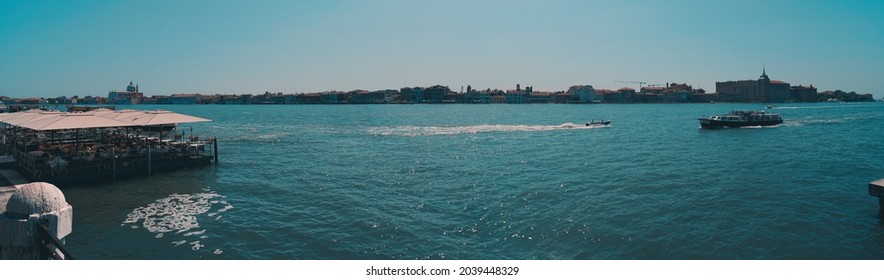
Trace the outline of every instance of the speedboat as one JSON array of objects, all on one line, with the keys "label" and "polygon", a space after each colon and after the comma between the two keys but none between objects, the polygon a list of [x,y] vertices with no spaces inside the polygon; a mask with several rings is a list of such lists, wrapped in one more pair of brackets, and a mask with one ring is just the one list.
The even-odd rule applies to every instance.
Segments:
[{"label": "speedboat", "polygon": [[611,122],[611,120],[601,120],[595,121],[597,120],[591,120],[591,122],[587,123],[586,122],[586,126],[600,126],[609,125]]}]

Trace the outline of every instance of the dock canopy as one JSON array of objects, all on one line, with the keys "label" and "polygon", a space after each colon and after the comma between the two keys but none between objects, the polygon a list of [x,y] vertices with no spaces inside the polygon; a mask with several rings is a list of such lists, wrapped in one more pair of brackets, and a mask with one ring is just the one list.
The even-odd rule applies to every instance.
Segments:
[{"label": "dock canopy", "polygon": [[94,128],[144,126],[142,127],[172,125],[180,123],[205,122],[212,120],[163,110],[148,111],[134,110],[129,109],[114,111],[100,109],[87,112],[68,112],[33,110],[4,114],[0,114],[0,122],[18,127],[41,131]]},{"label": "dock canopy", "polygon": [[141,126],[152,126],[173,124],[182,123],[202,122],[211,121],[211,120],[163,110],[158,110],[154,111],[147,111],[142,114],[128,117],[121,119],[117,119]]},{"label": "dock canopy", "polygon": [[26,122],[17,126],[34,130],[39,131],[74,129],[113,127],[117,127],[136,126],[136,124],[105,118],[93,115],[89,113],[66,113],[34,121]]},{"label": "dock canopy", "polygon": [[128,109],[119,110],[108,112],[102,112],[95,115],[111,119],[120,120],[124,119],[143,114],[145,113],[145,111]]},{"label": "dock canopy", "polygon": [[3,120],[5,122],[11,125],[15,125],[16,126],[25,123],[38,120],[54,117],[59,115],[64,114],[64,112],[56,111],[41,111],[39,112],[22,114],[16,117]]},{"label": "dock canopy", "polygon": [[0,114],[0,122],[4,122],[9,123],[9,121],[20,118],[28,118],[37,116],[43,113],[49,111],[45,111],[37,109],[32,109],[24,111],[17,112]]}]

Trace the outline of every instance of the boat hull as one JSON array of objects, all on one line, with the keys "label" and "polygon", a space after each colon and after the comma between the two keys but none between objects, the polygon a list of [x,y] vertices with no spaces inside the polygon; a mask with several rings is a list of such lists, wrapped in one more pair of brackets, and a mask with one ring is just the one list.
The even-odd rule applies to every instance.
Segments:
[{"label": "boat hull", "polygon": [[734,128],[752,126],[771,126],[778,125],[784,122],[781,120],[776,120],[754,121],[730,121],[716,120],[705,118],[701,118],[699,119],[701,127],[706,129],[729,128]]},{"label": "boat hull", "polygon": [[601,121],[595,122],[596,121],[588,123],[587,123],[584,125],[589,126],[605,126],[610,124],[612,122],[610,121]]}]

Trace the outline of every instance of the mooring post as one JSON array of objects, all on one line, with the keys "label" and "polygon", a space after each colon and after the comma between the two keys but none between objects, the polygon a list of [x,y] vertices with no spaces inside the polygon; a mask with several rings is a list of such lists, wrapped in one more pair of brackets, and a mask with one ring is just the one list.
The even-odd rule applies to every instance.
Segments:
[{"label": "mooring post", "polygon": [[115,148],[112,148],[112,157],[111,155],[112,162],[112,166],[113,182],[117,181],[116,180],[116,161]]},{"label": "mooring post", "polygon": [[214,159],[216,165],[217,163],[218,165],[218,143],[217,138],[216,136],[213,140]]},{"label": "mooring post", "polygon": [[879,201],[879,218],[884,220],[884,179],[880,179],[869,183],[868,188],[869,195],[873,196],[878,197]]}]

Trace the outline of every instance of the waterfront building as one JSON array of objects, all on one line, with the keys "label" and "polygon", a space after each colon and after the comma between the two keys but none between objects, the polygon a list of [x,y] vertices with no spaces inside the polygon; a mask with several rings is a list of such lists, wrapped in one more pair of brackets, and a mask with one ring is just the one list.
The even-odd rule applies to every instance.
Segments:
[{"label": "waterfront building", "polygon": [[295,103],[298,104],[319,104],[320,102],[320,94],[318,93],[305,93],[307,94],[302,93],[295,96]]},{"label": "waterfront building", "polygon": [[349,94],[345,92],[337,91],[330,92],[326,92],[320,93],[320,103],[325,104],[340,104],[349,103]]},{"label": "waterfront building", "polygon": [[443,103],[465,103],[466,98],[466,94],[462,92],[456,92],[452,91],[444,95]]},{"label": "waterfront building", "polygon": [[[595,89],[594,92],[598,97],[600,101],[598,102],[607,103],[619,103],[619,98],[623,97],[621,96],[623,95],[618,96],[614,96],[616,91],[607,89]],[[579,102],[579,101],[575,99],[574,102]]]},{"label": "waterfront building", "polygon": [[737,102],[784,102],[789,100],[790,91],[790,87],[789,83],[776,80],[770,80],[764,69],[762,74],[758,80],[744,80],[721,82],[716,82],[716,92],[727,95],[737,95]]},{"label": "waterfront building", "polygon": [[660,85],[651,85],[646,87],[642,87],[639,93],[635,94],[633,98],[627,98],[636,102],[643,103],[681,103],[688,102],[692,93],[692,86],[685,83],[668,83],[664,86]]},{"label": "waterfront building", "polygon": [[491,103],[496,104],[503,104],[507,103],[507,97],[506,95],[502,95],[499,94],[491,96]]},{"label": "waterfront building", "polygon": [[117,90],[113,90],[108,93],[108,98],[107,103],[114,104],[140,104],[144,97],[143,93],[139,91],[138,86],[131,81],[130,82],[125,91]]},{"label": "waterfront building", "polygon": [[378,90],[369,92],[368,97],[371,103],[391,103],[394,97],[398,95],[398,91],[393,89],[387,89],[385,90]]},{"label": "waterfront building", "polygon": [[369,91],[365,90],[353,90],[348,93],[350,96],[351,103],[356,104],[367,104],[371,103],[369,95]]},{"label": "waterfront building", "polygon": [[790,96],[791,100],[799,102],[818,102],[818,96],[817,89],[812,86],[813,85],[808,86],[804,86],[798,85],[800,86],[792,86],[790,89]]},{"label": "waterfront building", "polygon": [[627,103],[631,102],[634,98],[635,94],[635,90],[626,86],[615,91],[604,89],[597,92],[600,96],[602,102],[607,103]]},{"label": "waterfront building", "polygon": [[594,89],[591,85],[576,85],[570,87],[567,92],[573,97],[576,98],[579,103],[590,103],[603,101],[602,100],[601,96],[597,95]]},{"label": "waterfront building", "polygon": [[226,95],[222,95],[220,96],[220,100],[221,104],[244,104],[241,100],[240,96],[233,94],[228,94]]},{"label": "waterfront building", "polygon": [[676,92],[687,92],[689,93],[693,91],[693,87],[685,83],[667,83],[667,89]]},{"label": "waterfront building", "polygon": [[421,102],[424,98],[425,89],[422,87],[405,87],[400,89],[400,99],[401,103],[409,103],[416,104]]},{"label": "waterfront building", "polygon": [[505,95],[506,99],[506,103],[513,104],[524,104],[525,100],[526,92],[521,90],[508,90]]},{"label": "waterfront building", "polygon": [[563,104],[567,103],[571,103],[572,101],[573,96],[570,94],[566,92],[562,91],[557,91],[559,92],[554,92],[551,97],[552,101],[552,102],[557,103]]},{"label": "waterfront building", "polygon": [[199,102],[199,94],[172,94],[168,99],[169,104],[198,104]]},{"label": "waterfront building", "polygon": [[529,95],[528,93],[528,98],[527,103],[533,104],[544,103],[550,103],[551,99],[551,92],[538,92],[532,91]]},{"label": "waterfront building", "polygon": [[276,93],[271,95],[268,99],[269,104],[293,104],[294,102],[294,98],[292,95],[288,94],[283,94],[282,92],[278,92]]},{"label": "waterfront building", "polygon": [[248,104],[285,104],[285,98],[282,92],[278,92],[274,93],[267,91],[261,95],[248,95]]},{"label": "waterfront building", "polygon": [[722,102],[721,95],[720,95],[716,93],[701,93],[697,92],[699,93],[693,93],[691,97],[692,101],[696,102],[707,103]]},{"label": "waterfront building", "polygon": [[635,89],[629,87],[625,87],[618,90],[620,94],[621,98],[617,99],[619,103],[633,103],[635,99],[636,92]]},{"label": "waterfront building", "polygon": [[465,95],[465,103],[469,103],[486,104],[491,103],[491,93],[487,91],[483,91],[469,90]]},{"label": "waterfront building", "polygon": [[666,89],[662,94],[662,101],[666,103],[682,103],[687,102],[689,97],[691,93],[688,91],[682,91],[672,90]]},{"label": "waterfront building", "polygon": [[[391,90],[380,90],[375,91],[359,90],[355,90],[350,92],[349,91],[351,103],[356,104],[379,104],[388,103],[388,100],[393,97],[390,93]],[[396,90],[392,90],[394,92]]]},{"label": "waterfront building", "polygon": [[424,97],[421,103],[441,103],[444,99],[445,95],[449,94],[451,91],[449,87],[440,85],[435,85],[424,89]]}]

